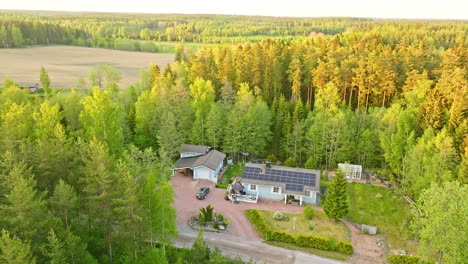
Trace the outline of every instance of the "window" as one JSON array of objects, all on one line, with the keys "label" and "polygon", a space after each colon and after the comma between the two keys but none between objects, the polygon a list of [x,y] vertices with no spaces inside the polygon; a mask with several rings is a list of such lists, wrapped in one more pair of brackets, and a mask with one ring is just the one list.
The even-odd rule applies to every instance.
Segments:
[{"label": "window", "polygon": [[272,193],[281,193],[281,188],[276,186],[272,187]]},{"label": "window", "polygon": [[250,184],[250,190],[252,191],[256,191],[257,189],[257,185],[253,184]]}]

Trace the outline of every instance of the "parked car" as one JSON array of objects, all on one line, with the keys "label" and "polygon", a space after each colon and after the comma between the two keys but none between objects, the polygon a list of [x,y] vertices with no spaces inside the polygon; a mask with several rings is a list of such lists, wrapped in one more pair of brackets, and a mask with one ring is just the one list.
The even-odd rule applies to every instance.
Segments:
[{"label": "parked car", "polygon": [[210,190],[209,187],[201,187],[198,192],[196,198],[200,200],[201,200],[205,199],[207,194],[208,194],[209,190]]}]

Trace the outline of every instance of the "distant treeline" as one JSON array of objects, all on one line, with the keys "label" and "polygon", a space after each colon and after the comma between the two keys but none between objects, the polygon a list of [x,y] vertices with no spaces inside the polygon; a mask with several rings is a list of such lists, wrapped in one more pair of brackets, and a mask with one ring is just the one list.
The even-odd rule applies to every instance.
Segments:
[{"label": "distant treeline", "polygon": [[389,20],[354,18],[293,18],[214,15],[132,14],[50,12],[0,12],[0,48],[19,47],[29,45],[39,45],[60,44],[110,48],[124,50],[152,52],[168,52],[153,42],[203,43],[213,44],[218,43],[236,43],[258,41],[265,39],[273,39],[290,40],[358,32],[385,33],[385,42],[395,44],[399,42],[414,44],[423,39],[434,42],[435,46],[449,48],[467,39],[468,27],[465,22],[453,21],[429,21]]}]

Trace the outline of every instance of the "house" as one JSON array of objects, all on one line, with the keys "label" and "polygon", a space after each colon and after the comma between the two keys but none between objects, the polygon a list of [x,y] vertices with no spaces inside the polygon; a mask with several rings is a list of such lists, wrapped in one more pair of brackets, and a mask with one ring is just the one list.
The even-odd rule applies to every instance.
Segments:
[{"label": "house", "polygon": [[207,146],[184,144],[180,150],[180,159],[175,163],[173,171],[189,176],[193,177],[194,180],[201,179],[206,179],[211,181],[217,183],[219,174],[224,164],[224,160],[226,156],[226,154],[211,148]]},{"label": "house", "polygon": [[295,203],[299,205],[306,203],[317,203],[320,190],[320,171],[307,169],[286,167],[282,166],[274,166],[269,163],[265,164],[251,163],[246,163],[242,175],[241,182],[244,187],[243,194],[247,195],[256,196],[259,198],[282,200],[286,203]]},{"label": "house", "polygon": [[39,84],[37,83],[19,83],[19,87],[22,89],[28,89],[30,93],[37,93],[39,90]]},{"label": "house", "polygon": [[361,165],[357,165],[344,163],[339,163],[338,166],[344,173],[346,178],[349,179],[362,179],[362,167]]}]

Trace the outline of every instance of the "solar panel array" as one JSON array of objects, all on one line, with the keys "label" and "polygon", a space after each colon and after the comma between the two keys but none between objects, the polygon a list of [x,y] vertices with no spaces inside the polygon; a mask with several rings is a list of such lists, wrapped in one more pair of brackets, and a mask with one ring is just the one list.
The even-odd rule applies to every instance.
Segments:
[{"label": "solar panel array", "polygon": [[245,166],[242,177],[246,179],[250,179],[257,180],[274,182],[281,183],[285,183],[286,187],[286,190],[295,191],[303,191],[304,185],[311,186],[315,186],[316,175],[312,173],[300,172],[291,171],[287,170],[267,169],[265,173],[261,173],[261,169],[257,167],[253,167]]}]

